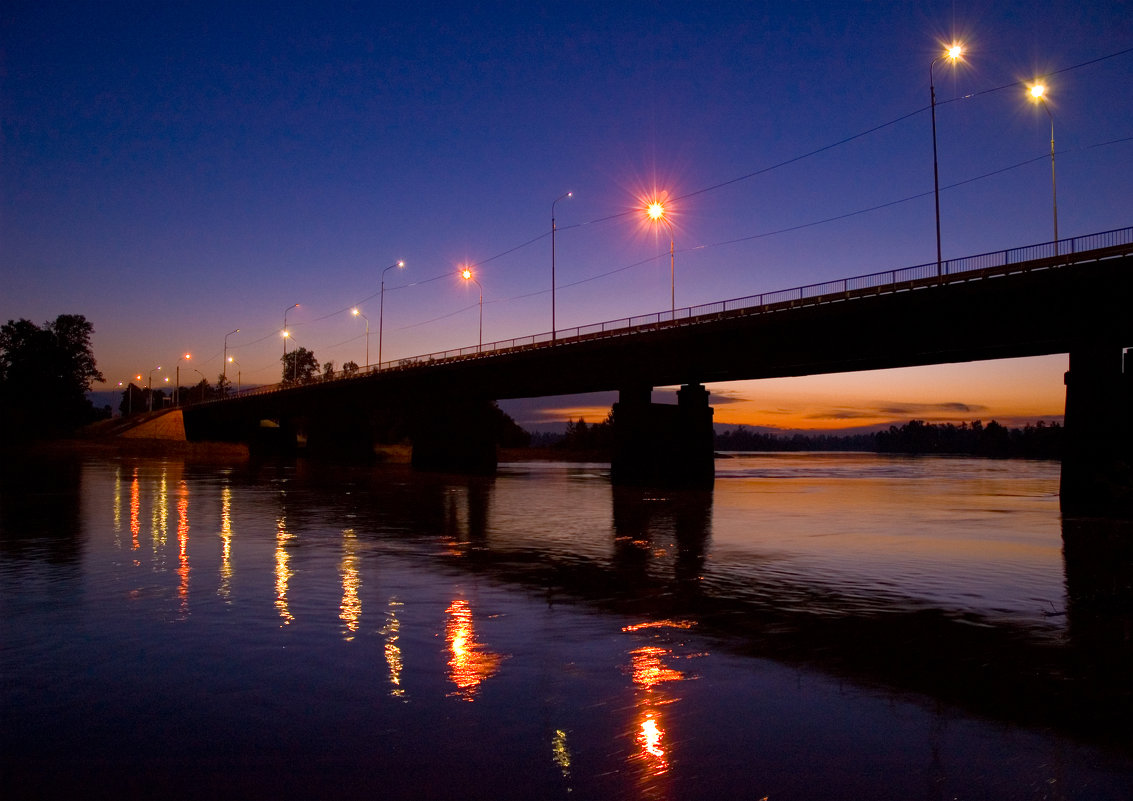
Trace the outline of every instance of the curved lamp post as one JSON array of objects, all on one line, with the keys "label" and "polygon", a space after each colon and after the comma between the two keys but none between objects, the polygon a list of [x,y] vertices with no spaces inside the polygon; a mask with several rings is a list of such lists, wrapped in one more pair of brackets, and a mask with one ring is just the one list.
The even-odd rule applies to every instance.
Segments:
[{"label": "curved lamp post", "polygon": [[377,368],[381,371],[382,355],[382,335],[384,311],[384,284],[385,274],[390,270],[396,268],[401,269],[405,267],[405,262],[400,260],[382,270],[381,278],[379,316],[379,356]]},{"label": "curved lamp post", "polygon": [[174,399],[173,405],[176,407],[180,406],[179,383],[179,376],[180,360],[191,360],[191,354],[185,353],[179,357],[176,367],[175,374],[175,379],[173,391]]},{"label": "curved lamp post", "polygon": [[959,44],[954,44],[942,54],[933,60],[930,64],[930,102],[932,126],[935,210],[936,228],[937,275],[941,276],[942,269],[939,194],[936,125],[935,110],[936,102],[933,75],[933,68],[937,62],[944,58],[948,58],[953,64],[963,55],[963,47]]},{"label": "curved lamp post", "polygon": [[471,281],[476,284],[479,290],[479,325],[478,354],[482,348],[482,333],[483,311],[483,294],[482,287],[479,282],[475,279],[470,268],[464,267],[460,274],[463,279],[467,281]]},{"label": "curved lamp post", "polygon": [[675,320],[675,271],[674,238],[673,225],[667,214],[667,210],[663,200],[658,199],[650,202],[645,211],[649,221],[666,225],[670,233],[670,257],[671,279],[671,312]]},{"label": "curved lamp post", "polygon": [[297,303],[285,309],[283,317],[283,327],[282,331],[283,343],[283,356],[286,357],[287,349],[286,350],[287,340],[289,337],[289,333],[287,329],[287,314],[291,309],[299,307],[299,303]]},{"label": "curved lamp post", "polygon": [[239,395],[241,391],[241,366],[239,362],[235,361],[233,357],[227,357],[226,363],[232,363],[237,366],[238,370],[238,384],[237,395]]},{"label": "curved lamp post", "polygon": [[555,238],[556,229],[555,216],[555,206],[559,201],[573,197],[573,192],[567,192],[552,202],[551,212],[552,232],[552,272],[551,276],[552,282],[552,343],[555,342],[557,330],[555,312],[556,305],[555,300],[556,281],[555,276],[555,263],[556,259]]},{"label": "curved lamp post", "polygon": [[201,376],[202,381],[201,386],[201,402],[203,403],[205,399],[205,392],[208,386],[208,382],[207,378],[201,371],[194,368],[194,372]]},{"label": "curved lamp post", "polygon": [[369,322],[367,317],[357,308],[353,308],[351,312],[353,316],[360,317],[365,321],[366,351],[365,360],[365,364],[369,365]]},{"label": "curved lamp post", "polygon": [[222,367],[222,374],[225,380],[227,384],[226,368],[229,360],[227,356],[227,338],[232,335],[239,332],[239,327],[225,335],[224,342],[224,349]]},{"label": "curved lamp post", "polygon": [[156,366],[150,370],[147,379],[147,410],[152,412],[153,408],[152,377],[153,373],[162,370],[161,366]]},{"label": "curved lamp post", "polygon": [[1050,149],[1052,184],[1053,220],[1054,240],[1057,254],[1059,240],[1056,185],[1055,164],[1055,144],[1053,116],[1046,102],[1046,85],[1037,83],[1030,87],[1029,92],[1033,101],[1041,105],[1047,113],[1050,120]]}]

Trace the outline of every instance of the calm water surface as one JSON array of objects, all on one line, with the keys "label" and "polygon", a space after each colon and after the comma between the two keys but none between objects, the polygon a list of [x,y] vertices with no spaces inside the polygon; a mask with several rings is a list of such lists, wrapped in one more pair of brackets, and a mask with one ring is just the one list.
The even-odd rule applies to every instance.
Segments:
[{"label": "calm water surface", "polygon": [[0,659],[4,797],[521,799],[1124,799],[1133,798],[1129,549],[1133,531],[1109,524],[1067,523],[1066,547],[1058,507],[1057,463],[837,454],[771,455],[719,459],[713,493],[614,490],[605,464],[506,463],[494,479],[417,474],[400,467],[357,468],[308,463],[223,466],[176,459],[88,458],[9,466],[0,495]]}]

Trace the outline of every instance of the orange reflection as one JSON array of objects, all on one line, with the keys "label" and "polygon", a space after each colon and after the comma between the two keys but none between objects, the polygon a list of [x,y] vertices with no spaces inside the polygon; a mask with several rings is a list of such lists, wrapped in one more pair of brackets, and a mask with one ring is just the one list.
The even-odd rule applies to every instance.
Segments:
[{"label": "orange reflection", "polygon": [[343,533],[344,541],[344,554],[340,569],[343,593],[339,616],[345,625],[344,637],[346,641],[351,641],[358,630],[361,612],[361,603],[359,593],[361,582],[358,567],[358,558],[355,551],[356,545],[356,536],[353,529],[345,529]]},{"label": "orange reflection", "polygon": [[275,553],[275,570],[276,598],[275,605],[284,625],[287,625],[294,621],[294,617],[290,611],[287,594],[289,580],[293,573],[289,566],[290,558],[286,548],[287,543],[295,536],[287,531],[285,517],[281,515],[277,520],[277,545]]},{"label": "orange reflection", "polygon": [[385,639],[384,653],[388,668],[389,679],[391,686],[390,694],[395,697],[404,697],[406,693],[401,686],[401,675],[403,666],[400,647],[398,643],[400,627],[397,611],[403,604],[395,598],[390,599],[387,614],[387,623],[379,632]]},{"label": "orange reflection", "polygon": [[220,585],[217,592],[227,603],[231,603],[231,580],[232,576],[231,551],[232,542],[231,509],[232,492],[230,487],[224,486],[221,492],[221,530],[222,548],[220,572]]},{"label": "orange reflection", "polygon": [[455,600],[445,611],[450,617],[446,630],[446,640],[452,655],[448,664],[450,669],[450,678],[457,687],[457,693],[468,701],[473,701],[481,683],[496,673],[504,656],[483,650],[483,645],[476,642],[471,609],[466,600]]},{"label": "orange reflection", "polygon": [[178,518],[177,530],[179,549],[179,559],[178,574],[181,580],[179,588],[179,594],[182,616],[186,615],[188,611],[189,583],[190,567],[187,551],[189,529],[188,512],[188,486],[185,481],[181,481],[178,490],[178,500],[177,504]]},{"label": "orange reflection", "polygon": [[652,633],[653,642],[630,650],[632,681],[637,691],[636,704],[637,710],[633,730],[637,751],[629,760],[641,770],[639,779],[646,794],[654,798],[665,789],[657,785],[657,781],[669,773],[671,745],[666,743],[667,733],[661,708],[678,700],[666,688],[674,683],[688,680],[691,676],[671,666],[666,661],[676,658],[671,647],[658,643],[666,629],[688,630],[695,625],[690,621],[672,620],[651,621],[625,626],[623,631],[631,634],[645,632]]},{"label": "orange reflection", "polygon": [[630,652],[632,662],[633,682],[639,687],[646,690],[651,690],[657,685],[664,682],[683,681],[686,677],[683,672],[667,667],[662,660],[664,656],[671,655],[671,650],[655,646],[646,646]]},{"label": "orange reflection", "polygon": [[655,712],[648,712],[640,724],[640,730],[638,736],[638,741],[643,751],[655,760],[655,772],[662,772],[668,768],[665,758],[665,752],[662,746],[664,731],[659,723]]}]

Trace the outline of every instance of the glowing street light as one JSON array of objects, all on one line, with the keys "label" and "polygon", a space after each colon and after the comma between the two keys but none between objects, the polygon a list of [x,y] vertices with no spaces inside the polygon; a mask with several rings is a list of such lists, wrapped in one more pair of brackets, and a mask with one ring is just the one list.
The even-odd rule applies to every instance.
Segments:
[{"label": "glowing street light", "polygon": [[148,396],[147,401],[147,411],[153,411],[152,377],[153,373],[162,370],[161,366],[156,366],[150,370],[147,379],[147,391]]},{"label": "glowing street light", "polygon": [[1055,162],[1055,144],[1053,116],[1046,101],[1046,93],[1047,87],[1041,83],[1036,83],[1030,87],[1029,93],[1033,101],[1041,105],[1047,113],[1050,120],[1050,148],[1052,184],[1053,218],[1054,240],[1057,253],[1059,239],[1058,226]]},{"label": "glowing street light", "polygon": [[366,351],[365,364],[369,365],[369,322],[367,317],[357,308],[353,308],[351,312],[353,316],[360,317],[365,321]]},{"label": "glowing street light", "polygon": [[232,363],[236,365],[238,369],[238,384],[237,395],[239,395],[241,391],[241,366],[239,362],[235,361],[233,357],[227,357],[226,363]]},{"label": "glowing street light", "polygon": [[405,263],[402,259],[382,270],[381,277],[379,315],[379,349],[378,370],[381,371],[382,355],[382,335],[384,311],[384,284],[385,274],[390,270],[396,268],[401,269],[405,267]]},{"label": "glowing street light", "polygon": [[670,233],[670,257],[671,279],[671,311],[675,320],[675,267],[674,232],[672,223],[669,218],[664,199],[660,198],[649,202],[645,209],[646,216],[650,222],[667,225]]},{"label": "glowing street light", "polygon": [[287,340],[289,337],[289,332],[287,329],[287,314],[291,309],[299,307],[299,303],[296,303],[286,309],[283,316],[283,328],[282,332],[283,342],[283,355],[285,360],[287,352]]},{"label": "glowing street light", "polygon": [[933,74],[933,68],[939,59],[948,58],[953,65],[963,55],[963,49],[960,44],[954,43],[930,63],[930,102],[932,126],[933,155],[934,169],[934,186],[936,229],[937,259],[937,276],[941,275],[942,267],[939,196],[939,186],[937,152],[936,122],[935,111],[936,101]]},{"label": "glowing street light", "polygon": [[482,287],[479,282],[475,279],[471,270],[469,267],[464,267],[460,274],[463,279],[467,281],[471,281],[476,284],[479,290],[479,328],[478,353],[482,347],[482,333],[483,311],[483,294]]},{"label": "glowing street light", "polygon": [[555,235],[556,231],[555,214],[555,205],[561,200],[573,197],[573,192],[567,192],[552,202],[552,211],[551,215],[552,229],[552,331],[552,343],[554,343],[556,336],[555,297],[556,282],[555,275]]},{"label": "glowing street light", "polygon": [[191,354],[185,353],[179,357],[176,367],[175,376],[176,378],[173,390],[174,399],[173,404],[175,407],[180,405],[179,389],[180,385],[179,380],[179,376],[180,360],[191,360]]},{"label": "glowing street light", "polygon": [[224,349],[222,367],[222,374],[226,383],[227,381],[226,372],[227,364],[229,360],[227,356],[227,338],[232,335],[239,332],[239,327],[225,335],[224,342]]}]

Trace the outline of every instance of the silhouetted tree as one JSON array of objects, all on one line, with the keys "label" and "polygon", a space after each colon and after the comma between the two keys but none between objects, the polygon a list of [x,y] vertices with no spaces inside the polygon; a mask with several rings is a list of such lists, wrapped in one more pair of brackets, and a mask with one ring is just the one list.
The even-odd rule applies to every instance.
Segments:
[{"label": "silhouetted tree", "polygon": [[90,343],[93,326],[81,315],[59,315],[54,321],[45,323],[42,328],[25,319],[10,321],[0,328],[0,425],[11,438],[27,439],[66,433],[97,418],[97,413],[86,395],[95,381],[103,381],[103,376],[97,369]]},{"label": "silhouetted tree", "polygon": [[121,415],[128,416],[142,412],[146,410],[146,395],[144,390],[138,387],[131,382],[122,393],[122,398],[119,405],[119,411]]},{"label": "silhouetted tree", "polygon": [[591,424],[587,424],[582,417],[576,422],[568,421],[565,435],[557,446],[569,450],[607,450],[613,447],[613,413],[612,410],[602,422]]},{"label": "silhouetted tree", "polygon": [[1062,428],[1058,423],[1028,425],[1022,429],[1009,429],[995,421],[985,424],[978,420],[971,423],[951,424],[931,424],[915,420],[901,426],[891,426],[887,431],[876,434],[878,452],[965,454],[992,457],[1019,457],[1057,459],[1061,457]]},{"label": "silhouetted tree", "polygon": [[501,447],[514,448],[527,448],[531,442],[531,434],[518,425],[508,414],[494,405],[497,418],[496,435],[496,441]]},{"label": "silhouetted tree", "polygon": [[359,365],[353,361],[348,361],[342,365],[342,373],[344,377],[352,377],[359,369]]},{"label": "silhouetted tree", "polygon": [[306,383],[312,380],[313,376],[321,370],[314,354],[302,346],[280,357],[283,364],[282,379],[284,384]]},{"label": "silhouetted tree", "polygon": [[323,379],[329,380],[334,378],[335,370],[335,366],[333,361],[328,361],[323,366]]}]

